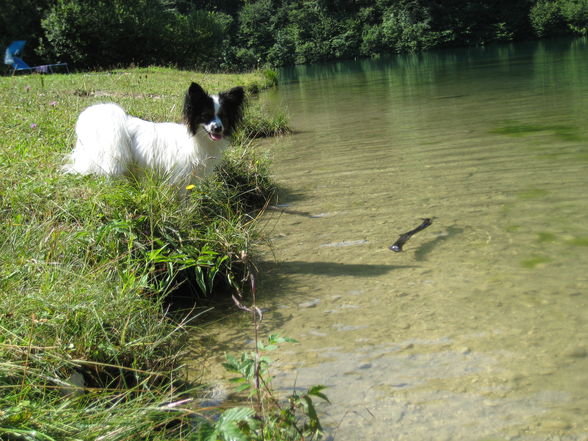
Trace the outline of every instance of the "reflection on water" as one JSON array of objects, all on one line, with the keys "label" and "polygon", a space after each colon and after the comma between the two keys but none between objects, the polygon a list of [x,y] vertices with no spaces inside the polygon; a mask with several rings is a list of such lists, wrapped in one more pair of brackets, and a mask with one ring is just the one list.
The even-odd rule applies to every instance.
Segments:
[{"label": "reflection on water", "polygon": [[[281,211],[271,211],[266,222],[274,244],[262,266],[261,305],[266,309],[265,332],[279,332],[302,342],[281,351],[276,385],[283,388],[326,383],[333,404],[324,408],[325,422],[334,440],[545,440],[549,439],[588,440],[588,225],[586,221],[588,181],[588,41],[576,40],[548,43],[529,43],[294,68],[284,73],[282,86],[267,95],[268,103],[287,107],[295,134],[270,143],[276,179],[283,188]],[[238,352],[250,337],[245,317],[242,323],[219,323],[210,329],[217,343]],[[433,225],[411,238],[401,254],[387,250],[399,235],[415,227],[425,217],[434,217]]]}]

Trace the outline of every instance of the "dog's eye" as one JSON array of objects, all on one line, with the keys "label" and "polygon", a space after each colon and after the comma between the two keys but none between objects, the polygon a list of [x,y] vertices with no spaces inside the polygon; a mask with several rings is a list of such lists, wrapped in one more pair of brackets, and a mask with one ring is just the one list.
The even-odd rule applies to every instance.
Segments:
[{"label": "dog's eye", "polygon": [[211,121],[214,117],[215,116],[211,113],[203,113],[201,116],[202,120],[206,122]]}]

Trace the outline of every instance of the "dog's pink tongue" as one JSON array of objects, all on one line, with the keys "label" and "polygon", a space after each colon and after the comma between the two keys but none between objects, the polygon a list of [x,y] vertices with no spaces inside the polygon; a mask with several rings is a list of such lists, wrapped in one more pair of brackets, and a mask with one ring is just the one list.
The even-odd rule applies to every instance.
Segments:
[{"label": "dog's pink tongue", "polygon": [[211,139],[215,141],[221,140],[222,139],[222,135],[221,134],[217,134],[211,133],[209,134]]}]

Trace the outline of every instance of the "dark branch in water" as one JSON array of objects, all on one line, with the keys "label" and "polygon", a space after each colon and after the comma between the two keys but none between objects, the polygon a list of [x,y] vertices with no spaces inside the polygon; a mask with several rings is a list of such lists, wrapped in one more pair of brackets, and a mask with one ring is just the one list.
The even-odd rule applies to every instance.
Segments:
[{"label": "dark branch in water", "polygon": [[424,218],[422,224],[414,229],[407,232],[399,236],[398,240],[394,244],[388,247],[391,250],[397,252],[401,252],[404,245],[412,236],[418,232],[423,230],[432,224],[432,218]]}]

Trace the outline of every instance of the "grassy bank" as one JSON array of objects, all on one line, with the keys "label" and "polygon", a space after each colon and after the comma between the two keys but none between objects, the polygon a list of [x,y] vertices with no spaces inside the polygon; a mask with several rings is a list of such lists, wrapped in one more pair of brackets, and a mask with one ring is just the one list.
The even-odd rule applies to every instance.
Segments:
[{"label": "grassy bank", "polygon": [[[134,115],[154,121],[179,121],[183,94],[191,81],[199,82],[208,91],[215,92],[243,84],[250,95],[273,84],[273,77],[259,73],[236,75],[208,75],[167,69],[153,68],[89,74],[6,77],[0,79],[0,292],[0,439],[63,440],[194,439],[199,409],[188,405],[180,369],[185,325],[198,314],[172,318],[167,312],[170,295],[179,292],[196,300],[196,307],[218,293],[218,288],[239,283],[243,267],[242,257],[250,254],[257,237],[254,219],[255,208],[263,205],[273,190],[266,163],[246,142],[252,133],[263,133],[262,125],[283,129],[282,123],[269,123],[267,118],[246,117],[248,134],[240,134],[240,145],[230,153],[219,174],[191,190],[187,199],[178,200],[175,191],[158,182],[142,182],[64,175],[58,170],[74,141],[73,129],[77,115],[84,107],[97,102],[115,101]],[[251,98],[253,108],[247,114],[262,115]]]}]

